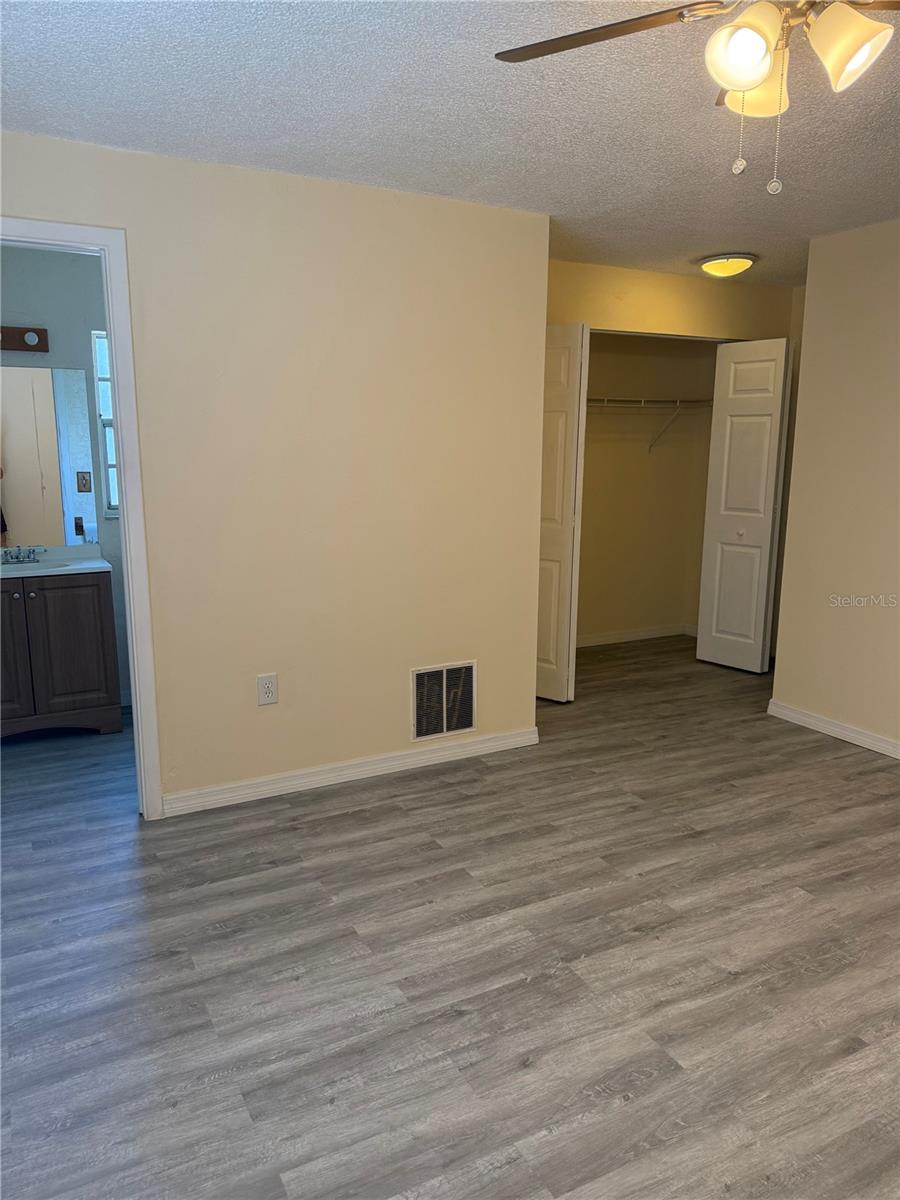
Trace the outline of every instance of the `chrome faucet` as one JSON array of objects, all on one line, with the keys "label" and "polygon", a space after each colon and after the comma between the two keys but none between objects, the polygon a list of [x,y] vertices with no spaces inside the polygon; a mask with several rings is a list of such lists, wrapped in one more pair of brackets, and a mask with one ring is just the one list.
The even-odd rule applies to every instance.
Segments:
[{"label": "chrome faucet", "polygon": [[14,547],[2,549],[2,564],[25,563],[32,563],[37,562],[39,554],[46,553],[46,546],[36,545],[23,547],[19,545]]}]

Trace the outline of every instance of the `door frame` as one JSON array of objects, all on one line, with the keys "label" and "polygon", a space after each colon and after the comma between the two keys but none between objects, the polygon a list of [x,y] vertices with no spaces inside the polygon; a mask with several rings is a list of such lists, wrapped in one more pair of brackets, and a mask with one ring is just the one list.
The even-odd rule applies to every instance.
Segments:
[{"label": "door frame", "polygon": [[157,701],[138,422],[125,230],[4,216],[0,233],[1,242],[24,247],[93,254],[100,259],[110,344],[113,391],[113,415],[119,467],[119,497],[127,635],[131,677],[139,810],[147,820],[163,817]]},{"label": "door frame", "polygon": [[[582,322],[586,327],[588,343],[587,352],[588,371],[590,363],[590,338],[593,333],[616,336],[650,338],[661,340],[674,340],[706,343],[716,346],[729,343],[736,343],[749,340],[745,338],[732,338],[671,333],[654,331],[632,330],[598,327]],[[573,563],[573,594],[575,598],[575,618],[572,623],[572,636],[577,646],[577,595],[579,579],[581,550],[581,510],[585,472],[582,458],[577,483],[578,518],[575,529]],[[574,670],[571,679],[569,700],[574,699]],[[589,390],[586,386],[584,411],[586,417]],[[585,445],[586,431],[582,429],[581,436],[583,450]]]},{"label": "door frame", "polygon": [[[577,331],[581,351],[578,360],[577,405],[571,434],[566,420],[564,443],[568,443],[574,434],[573,459],[571,470],[571,495],[561,497],[563,510],[572,514],[571,536],[563,541],[568,544],[567,555],[570,559],[568,604],[558,606],[554,632],[556,651],[560,658],[565,657],[565,678],[556,682],[565,683],[564,694],[546,694],[564,690],[555,686],[546,687],[540,680],[542,660],[537,656],[536,696],[540,699],[564,704],[574,700],[576,664],[578,596],[581,538],[581,512],[583,489],[583,468],[586,428],[588,375],[590,344],[590,327],[584,322],[552,323],[546,326],[546,352],[559,348],[550,346],[550,330]],[[544,481],[542,465],[541,478],[541,509],[539,517],[538,573],[544,560]],[[542,413],[545,426],[547,414],[547,360],[545,356],[545,374]],[[559,618],[567,607],[567,625],[565,637],[559,637]],[[538,584],[538,622],[541,615],[541,590]],[[559,601],[562,575],[560,575],[555,598]],[[564,529],[566,522],[561,514],[557,522]],[[563,467],[563,483],[569,477]]]}]

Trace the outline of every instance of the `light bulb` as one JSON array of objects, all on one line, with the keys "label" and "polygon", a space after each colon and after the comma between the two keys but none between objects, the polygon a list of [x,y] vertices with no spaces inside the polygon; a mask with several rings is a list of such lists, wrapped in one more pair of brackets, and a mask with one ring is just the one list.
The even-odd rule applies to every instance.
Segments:
[{"label": "light bulb", "polygon": [[782,18],[780,9],[768,0],[762,0],[742,13],[737,20],[717,30],[708,41],[705,54],[706,66],[714,81],[727,91],[748,91],[760,85],[769,75],[772,69],[774,52],[780,38]]},{"label": "light bulb", "polygon": [[725,52],[729,65],[739,72],[753,72],[758,69],[768,51],[765,39],[756,31],[746,28],[738,28],[728,40]]},{"label": "light bulb", "polygon": [[846,68],[846,72],[852,72],[861,67],[868,57],[870,52],[870,45],[865,45],[851,58]]},{"label": "light bulb", "polygon": [[719,86],[730,91],[749,91],[763,82],[771,71],[772,59],[765,41],[761,35],[751,29],[727,26],[713,35],[708,44],[706,52],[706,63],[709,73]]}]

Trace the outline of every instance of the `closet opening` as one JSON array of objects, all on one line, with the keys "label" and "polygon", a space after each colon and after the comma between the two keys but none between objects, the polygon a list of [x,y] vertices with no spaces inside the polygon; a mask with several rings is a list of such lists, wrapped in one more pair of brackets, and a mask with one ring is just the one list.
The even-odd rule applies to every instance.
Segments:
[{"label": "closet opening", "polygon": [[593,330],[577,324],[548,326],[545,377],[536,690],[539,698],[562,702],[574,700],[577,649],[677,636],[696,638],[695,657],[706,662],[763,676],[769,672],[775,618],[791,356],[787,338],[739,341]]},{"label": "closet opening", "polygon": [[590,331],[584,448],[576,645],[582,647],[679,635],[696,637],[717,345],[714,341]]}]

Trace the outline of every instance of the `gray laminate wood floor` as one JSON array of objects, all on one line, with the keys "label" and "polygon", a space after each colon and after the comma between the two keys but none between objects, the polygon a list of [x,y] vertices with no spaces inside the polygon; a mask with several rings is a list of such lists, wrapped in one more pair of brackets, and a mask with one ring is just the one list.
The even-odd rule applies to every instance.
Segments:
[{"label": "gray laminate wood floor", "polygon": [[575,705],[539,707],[539,748],[142,826],[133,816],[129,738],[66,735],[4,747],[5,966],[4,1197],[99,1200],[281,1200],[550,1200],[887,1200],[900,1194],[898,1138],[897,836],[900,764],[764,715],[770,680],[696,663],[691,641],[672,639],[584,651]]}]

